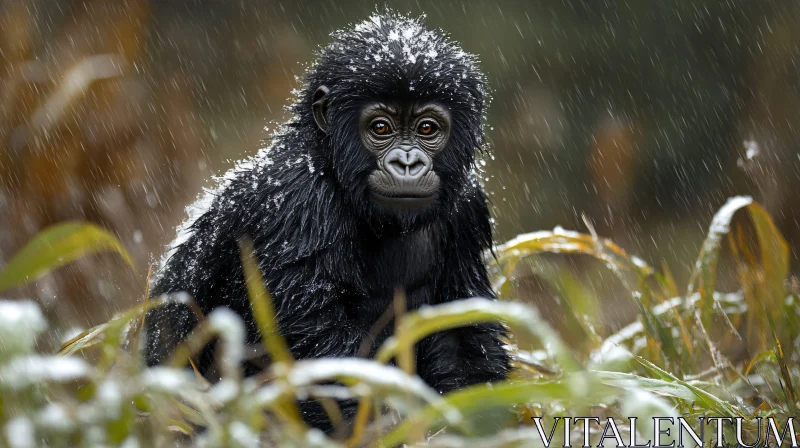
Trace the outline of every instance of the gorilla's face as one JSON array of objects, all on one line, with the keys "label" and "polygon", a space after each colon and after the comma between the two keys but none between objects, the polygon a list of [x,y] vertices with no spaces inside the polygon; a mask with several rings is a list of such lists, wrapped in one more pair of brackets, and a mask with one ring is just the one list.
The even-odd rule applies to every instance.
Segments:
[{"label": "gorilla's face", "polygon": [[[350,204],[355,208],[357,215],[377,226],[387,229],[396,224],[407,230],[435,219],[448,211],[448,204],[464,182],[464,174],[472,162],[473,145],[470,140],[457,135],[466,133],[454,117],[464,115],[463,111],[454,113],[446,102],[435,99],[423,100],[415,98],[410,91],[401,93],[392,98],[382,98],[378,95],[353,101],[351,96],[339,92],[340,98],[324,85],[318,88],[312,100],[312,114],[317,125],[327,136],[326,157],[330,157],[331,167]],[[346,100],[331,100],[332,96]]]},{"label": "gorilla's face", "polygon": [[365,104],[361,111],[359,121],[359,135],[363,145],[376,160],[376,167],[367,180],[369,192],[372,200],[377,206],[406,211],[422,211],[435,201],[439,192],[440,178],[434,165],[434,157],[444,150],[448,141],[451,125],[449,111],[443,106],[433,103],[422,104],[379,102]]}]

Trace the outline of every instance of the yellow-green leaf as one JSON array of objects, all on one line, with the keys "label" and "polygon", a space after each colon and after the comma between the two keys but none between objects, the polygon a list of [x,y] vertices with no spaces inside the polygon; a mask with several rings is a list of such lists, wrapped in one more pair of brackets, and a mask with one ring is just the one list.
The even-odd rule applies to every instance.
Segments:
[{"label": "yellow-green leaf", "polygon": [[249,298],[254,317],[261,333],[263,342],[270,357],[273,362],[285,363],[287,366],[291,366],[294,360],[285,341],[280,335],[275,311],[272,302],[271,296],[264,286],[264,280],[255,260],[252,242],[248,239],[243,239],[240,243],[241,255]]},{"label": "yellow-green leaf", "polygon": [[105,230],[93,224],[81,222],[66,222],[49,227],[38,234],[5,265],[0,271],[0,291],[25,284],[52,270],[71,262],[85,255],[104,252],[116,252],[133,268],[133,260],[117,238]]},{"label": "yellow-green leaf", "polygon": [[520,235],[495,249],[498,256],[498,263],[502,265],[509,261],[515,261],[534,254],[544,252],[553,253],[584,254],[592,256],[602,261],[611,269],[616,272],[623,271],[633,272],[639,276],[648,276],[653,273],[653,269],[637,257],[630,255],[610,240],[587,234],[557,228],[553,231],[541,231]]},{"label": "yellow-green leaf", "polygon": [[762,269],[764,276],[764,287],[769,293],[768,298],[771,304],[776,305],[781,304],[786,294],[784,283],[788,275],[789,267],[789,246],[765,209],[756,202],[747,207],[755,227],[760,249]]}]

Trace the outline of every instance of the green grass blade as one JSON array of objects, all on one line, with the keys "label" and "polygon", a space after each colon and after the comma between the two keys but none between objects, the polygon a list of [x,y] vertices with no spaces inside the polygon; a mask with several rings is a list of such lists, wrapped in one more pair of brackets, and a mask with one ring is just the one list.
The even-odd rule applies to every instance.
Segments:
[{"label": "green grass blade", "polygon": [[782,385],[786,400],[786,402],[790,408],[797,408],[795,398],[797,395],[793,383],[791,373],[784,355],[784,351],[773,320],[771,312],[765,307],[765,312],[775,342],[776,348],[777,360],[784,384]]},{"label": "green grass blade", "polygon": [[247,238],[240,240],[240,248],[248,294],[253,314],[262,337],[262,341],[270,357],[273,362],[283,363],[287,366],[291,366],[294,360],[286,342],[280,335],[275,312],[272,302],[272,298],[265,286],[264,280],[255,260],[252,242]]},{"label": "green grass blade", "polygon": [[738,410],[728,403],[712,394],[707,392],[676,377],[670,373],[660,368],[651,362],[639,356],[634,357],[646,370],[665,381],[673,382],[686,388],[696,395],[697,399],[696,403],[704,408],[714,412],[718,415],[723,416],[744,416]]},{"label": "green grass blade", "polygon": [[690,389],[677,382],[660,379],[644,377],[629,373],[605,371],[597,371],[593,374],[597,375],[602,383],[612,386],[625,389],[629,389],[633,386],[642,388],[658,394],[688,401],[696,401],[700,398]]},{"label": "green grass blade", "polygon": [[[483,384],[473,386],[455,391],[445,396],[444,401],[446,407],[458,410],[466,421],[485,410],[493,408],[516,406],[534,402],[543,403],[559,401],[565,404],[582,405],[598,402],[604,398],[618,394],[619,390],[602,387],[593,377],[585,372],[580,372],[557,381],[528,381],[524,382],[512,381],[501,382],[488,386]],[[428,428],[437,427],[446,423],[439,408],[429,405],[423,411],[408,418],[390,432],[381,440],[382,446],[396,446],[404,442],[412,431],[417,430],[421,427]]]},{"label": "green grass blade", "polygon": [[[252,242],[249,238],[242,238],[239,242],[241,257],[249,299],[255,320],[262,338],[263,343],[273,365],[279,364],[285,367],[290,367],[294,365],[294,359],[288,346],[280,333],[271,295],[267,291],[263,277],[257,263]],[[305,428],[305,424],[301,419],[300,414],[295,402],[291,399],[283,398],[278,403],[279,413],[288,419],[290,426],[297,428]],[[278,369],[276,373],[280,376],[287,374],[287,369]]]},{"label": "green grass blade", "polygon": [[497,301],[480,298],[473,298],[432,306],[427,306],[406,315],[401,322],[397,333],[383,344],[376,357],[379,362],[388,362],[400,349],[410,346],[431,334],[442,331],[472,325],[477,323],[501,321],[508,325],[516,337],[522,342],[529,342],[524,338],[537,339],[544,345],[548,345],[552,350],[562,369],[567,372],[580,370],[580,366],[573,356],[569,348],[562,340],[554,329],[541,317],[536,309],[518,303]]},{"label": "green grass blade", "polygon": [[62,344],[58,353],[60,355],[65,356],[69,356],[88,348],[96,345],[102,342],[104,332],[110,324],[104,323],[84,331]]}]

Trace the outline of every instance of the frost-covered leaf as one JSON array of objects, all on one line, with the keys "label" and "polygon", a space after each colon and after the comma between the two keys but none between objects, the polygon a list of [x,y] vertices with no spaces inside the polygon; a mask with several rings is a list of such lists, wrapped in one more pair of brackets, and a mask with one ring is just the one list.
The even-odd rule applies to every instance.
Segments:
[{"label": "frost-covered leaf", "polygon": [[417,376],[408,375],[397,368],[392,366],[385,366],[372,361],[355,358],[323,358],[321,359],[300,361],[288,372],[287,379],[292,386],[298,387],[335,380],[349,385],[363,384],[369,387],[373,392],[382,393],[391,393],[410,394],[433,404],[451,420],[459,419],[459,414],[450,408],[441,406],[441,396]]},{"label": "frost-covered leaf", "polygon": [[[786,242],[763,207],[756,203],[750,197],[738,196],[730,199],[717,213],[713,219],[697,260],[689,284],[688,297],[696,291],[700,293],[706,317],[714,302],[712,295],[714,291],[719,254],[723,237],[730,232],[732,222],[736,212],[743,209],[747,210],[754,226],[760,254],[758,262],[764,279],[755,281],[762,291],[765,304],[776,305],[782,301],[786,294],[784,282],[788,274],[789,258],[789,250]],[[745,262],[740,258],[739,262]]]},{"label": "frost-covered leaf", "polygon": [[0,362],[12,355],[30,352],[34,345],[37,337],[47,326],[40,309],[36,303],[27,300],[13,301],[0,300]]},{"label": "frost-covered leaf", "polygon": [[697,404],[703,408],[714,412],[719,415],[738,416],[742,414],[733,406],[725,401],[706,391],[685,381],[679,379],[672,374],[660,368],[651,362],[640,357],[636,357],[640,364],[646,368],[651,373],[666,381],[674,382],[692,391],[697,397]]},{"label": "frost-covered leaf", "polygon": [[86,377],[91,372],[91,366],[82,359],[73,357],[41,356],[25,356],[12,359],[11,361],[0,367],[0,389],[18,389],[46,382],[68,382],[80,378]]},{"label": "frost-covered leaf", "polygon": [[[621,399],[622,404],[621,407],[622,414],[626,417],[633,417],[637,418],[637,433],[643,438],[639,439],[645,442],[658,433],[654,431],[656,423],[656,418],[671,418],[674,423],[679,414],[670,403],[652,393],[640,388],[630,388]],[[658,435],[659,439],[654,441],[654,443],[660,442],[662,446],[668,446],[676,444],[677,430],[673,429],[669,434]],[[671,423],[662,420],[659,424],[661,429],[672,427]]]},{"label": "frost-covered leaf", "polygon": [[512,302],[504,302],[481,298],[473,298],[432,306],[425,306],[414,312],[406,314],[401,321],[395,335],[387,340],[380,349],[376,357],[379,362],[388,362],[397,352],[414,344],[430,334],[455,328],[467,326],[483,322],[502,322],[509,326],[516,337],[522,341],[529,340],[537,340],[553,354],[564,371],[574,371],[580,369],[570,350],[555,331],[539,314],[535,308]]}]

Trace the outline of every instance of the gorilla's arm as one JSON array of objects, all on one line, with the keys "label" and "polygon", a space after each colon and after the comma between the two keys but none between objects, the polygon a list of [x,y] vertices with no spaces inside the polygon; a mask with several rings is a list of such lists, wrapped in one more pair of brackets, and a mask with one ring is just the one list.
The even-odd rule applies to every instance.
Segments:
[{"label": "gorilla's arm", "polygon": [[[510,368],[510,358],[500,338],[506,334],[504,328],[499,323],[485,323],[434,334],[420,342],[418,349],[418,365],[423,379],[442,393],[473,384],[505,379]],[[481,190],[476,188],[471,192],[468,204],[451,223],[451,231],[455,235],[448,240],[458,242],[458,247],[446,252],[451,254],[447,259],[438,295],[445,302],[474,297],[495,298],[482,259],[484,253],[491,243],[491,229],[488,219],[478,219],[489,215],[485,198]]]},{"label": "gorilla's arm", "polygon": [[[191,227],[191,236],[175,248],[158,278],[152,283],[151,296],[181,292],[186,292],[205,315],[218,305],[225,305],[240,313],[244,305],[237,297],[237,292],[244,292],[243,274],[234,232],[220,232],[219,228],[230,228],[230,219],[215,206],[199,218]],[[146,342],[145,351],[147,365],[153,365],[163,362],[188,335],[198,323],[196,316],[187,304],[180,303],[171,303],[149,311],[146,316],[145,327]],[[202,372],[211,365],[211,358],[207,352],[201,360],[196,360]]]},{"label": "gorilla's arm", "polygon": [[434,334],[420,342],[417,350],[418,368],[423,379],[441,394],[470,385],[503,380],[507,375],[510,368],[510,358],[499,338],[505,333],[500,324],[481,324]]},{"label": "gorilla's arm", "polygon": [[[306,358],[333,357],[352,357],[357,356],[362,339],[368,333],[353,317],[349,316],[344,304],[353,300],[331,282],[323,278],[330,278],[321,265],[326,265],[324,253],[320,257],[283,267],[279,275],[273,276],[281,280],[270,285],[275,302],[277,316],[282,335],[295,356]],[[298,405],[303,419],[310,425],[328,433],[334,429],[323,407],[316,400],[299,400]],[[337,400],[344,422],[351,422],[355,415],[358,404],[357,400]],[[246,372],[252,374],[257,372]]]}]

